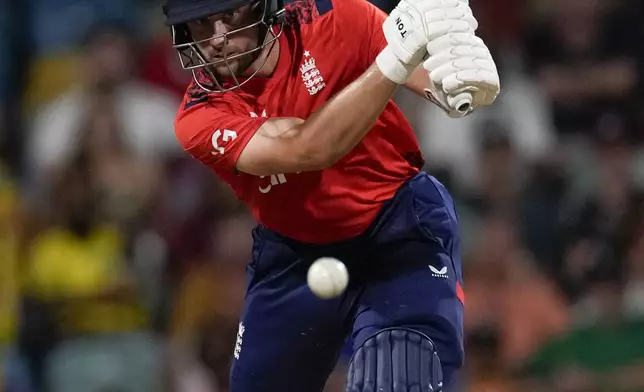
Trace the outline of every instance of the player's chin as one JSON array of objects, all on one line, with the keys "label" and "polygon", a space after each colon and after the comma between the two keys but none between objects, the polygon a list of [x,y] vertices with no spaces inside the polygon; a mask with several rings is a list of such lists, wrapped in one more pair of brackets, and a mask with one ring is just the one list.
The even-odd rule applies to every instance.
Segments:
[{"label": "player's chin", "polygon": [[230,61],[211,66],[211,70],[220,78],[226,79],[232,77],[233,75],[238,76],[240,75],[240,66],[239,61],[235,60],[230,60]]}]

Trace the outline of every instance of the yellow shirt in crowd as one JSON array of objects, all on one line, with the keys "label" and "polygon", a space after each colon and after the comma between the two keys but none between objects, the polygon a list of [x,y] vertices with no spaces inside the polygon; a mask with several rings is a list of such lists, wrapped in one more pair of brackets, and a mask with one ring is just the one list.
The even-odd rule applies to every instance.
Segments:
[{"label": "yellow shirt in crowd", "polygon": [[19,284],[19,280],[17,256],[17,247],[15,235],[13,231],[13,217],[16,204],[16,197],[15,190],[2,173],[3,171],[0,167],[0,347],[10,345],[14,340],[16,335],[18,314]]},{"label": "yellow shirt in crowd", "polygon": [[12,343],[15,337],[16,331],[18,308],[18,279],[15,246],[13,239],[0,236],[0,346],[7,346]]},{"label": "yellow shirt in crowd", "polygon": [[147,318],[135,295],[117,301],[98,297],[107,290],[122,281],[124,274],[122,237],[116,228],[109,226],[96,228],[87,238],[80,238],[62,228],[55,228],[45,231],[33,242],[31,256],[26,282],[28,290],[48,302],[56,303],[55,310],[60,325],[64,332],[75,333],[123,332],[139,330],[147,325]]}]

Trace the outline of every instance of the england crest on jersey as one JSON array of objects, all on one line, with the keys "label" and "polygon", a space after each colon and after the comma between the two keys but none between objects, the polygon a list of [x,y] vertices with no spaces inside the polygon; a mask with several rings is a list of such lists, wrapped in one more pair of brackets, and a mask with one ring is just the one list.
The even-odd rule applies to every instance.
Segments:
[{"label": "england crest on jersey", "polygon": [[312,57],[309,51],[304,51],[304,60],[300,68],[301,73],[304,84],[308,91],[310,95],[316,95],[319,91],[325,87],[325,83],[323,78],[319,70],[316,66],[316,61],[314,57]]}]

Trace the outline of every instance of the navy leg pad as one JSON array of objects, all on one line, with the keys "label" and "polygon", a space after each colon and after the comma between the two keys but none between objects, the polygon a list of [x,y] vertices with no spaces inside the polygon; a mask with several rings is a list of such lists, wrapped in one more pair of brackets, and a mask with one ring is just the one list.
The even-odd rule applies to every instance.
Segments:
[{"label": "navy leg pad", "polygon": [[410,329],[392,328],[380,331],[366,340],[355,352],[352,357],[348,372],[345,392],[442,392],[443,380],[441,364],[433,343],[430,338],[419,332]]}]

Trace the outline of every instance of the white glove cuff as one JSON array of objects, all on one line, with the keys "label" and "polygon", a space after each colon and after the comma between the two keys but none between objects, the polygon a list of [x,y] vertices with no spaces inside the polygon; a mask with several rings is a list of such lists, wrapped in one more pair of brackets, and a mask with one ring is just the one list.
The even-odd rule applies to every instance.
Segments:
[{"label": "white glove cuff", "polygon": [[386,46],[378,55],[376,58],[376,64],[385,77],[398,84],[404,84],[411,75],[415,67],[413,66],[402,63],[390,46]]}]

